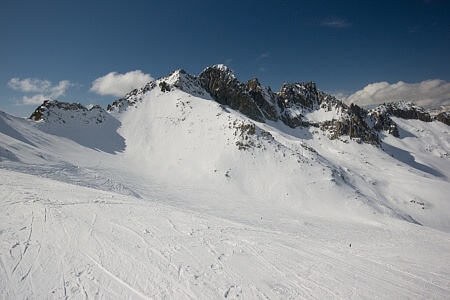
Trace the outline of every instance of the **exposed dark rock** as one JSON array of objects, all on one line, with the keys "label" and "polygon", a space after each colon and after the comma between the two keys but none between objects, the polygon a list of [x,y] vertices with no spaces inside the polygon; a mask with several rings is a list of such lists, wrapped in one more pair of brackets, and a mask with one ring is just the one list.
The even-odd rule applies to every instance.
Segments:
[{"label": "exposed dark rock", "polygon": [[374,111],[391,116],[397,117],[405,119],[415,119],[420,120],[426,122],[431,122],[432,120],[430,114],[423,108],[410,102],[399,101],[401,102],[394,102],[380,105],[372,111]]},{"label": "exposed dark rock", "polygon": [[[50,114],[53,107],[59,109],[66,111],[80,111],[85,112],[90,110],[78,103],[71,103],[61,102],[54,100],[53,101],[49,100],[45,100],[31,115],[29,119],[36,121],[46,120]],[[104,110],[98,105],[95,106],[90,109],[99,110]]]},{"label": "exposed dark rock", "polygon": [[159,86],[162,92],[170,92],[171,89],[169,83],[168,85],[165,81],[161,81],[163,82],[160,82]]},{"label": "exposed dark rock", "polygon": [[277,97],[271,90],[266,89],[262,87],[257,78],[252,78],[254,79],[249,80],[246,85],[246,89],[251,97],[252,97],[263,113],[265,118],[269,120],[276,121],[278,120],[278,114],[275,105]]},{"label": "exposed dark rock", "polygon": [[388,114],[371,111],[370,110],[369,115],[373,121],[373,128],[378,131],[386,131],[394,136],[398,138],[399,137],[399,133],[397,125],[390,117]]},{"label": "exposed dark rock", "polygon": [[224,66],[220,65],[218,66],[208,67],[199,75],[199,79],[202,86],[211,96],[215,100],[219,103],[228,106],[233,109],[237,110],[254,120],[264,122],[265,118],[255,101],[247,90],[245,85],[237,80],[231,70]]},{"label": "exposed dark rock", "polygon": [[447,112],[442,112],[437,115],[436,115],[435,119],[439,121],[449,126],[450,126],[450,111],[445,111]]},{"label": "exposed dark rock", "polygon": [[302,117],[301,115],[297,116],[293,116],[288,113],[290,112],[283,112],[280,117],[282,122],[288,126],[292,128],[302,127],[306,127],[312,125],[314,125],[307,121],[303,121]]},{"label": "exposed dark rock", "polygon": [[336,139],[342,136],[348,136],[353,139],[363,142],[376,145],[380,144],[380,140],[377,133],[374,130],[366,121],[368,115],[367,111],[356,105],[352,104],[348,107],[344,106],[348,116],[347,118],[343,118],[340,120],[334,120],[322,122],[320,125],[321,128],[330,132],[330,139]]},{"label": "exposed dark rock", "polygon": [[317,107],[319,103],[318,92],[316,86],[314,82],[309,82],[305,83],[285,83],[281,88],[278,94],[278,105],[283,112],[286,108],[290,108],[294,106],[300,106],[309,109],[313,109]]}]

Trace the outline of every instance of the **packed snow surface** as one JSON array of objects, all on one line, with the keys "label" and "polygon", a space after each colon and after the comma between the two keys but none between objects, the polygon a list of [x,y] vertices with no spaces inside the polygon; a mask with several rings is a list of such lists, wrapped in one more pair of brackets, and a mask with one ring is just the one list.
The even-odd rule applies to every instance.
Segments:
[{"label": "packed snow surface", "polygon": [[[164,93],[158,87],[136,97],[131,104],[113,113],[101,125],[90,122],[34,122],[0,113],[0,298],[9,299],[360,299],[448,299],[450,294],[450,152],[449,127],[443,123],[395,119],[399,127],[400,139],[384,133],[382,148],[358,143],[345,137],[332,141],[327,138],[328,133],[315,128],[291,129],[279,123],[256,123],[206,97],[200,98],[177,89]],[[57,120],[64,120],[77,113],[67,111]],[[320,112],[309,117],[321,119],[328,117]]]},{"label": "packed snow surface", "polygon": [[446,233],[400,221],[394,221],[387,224],[369,224],[330,221],[326,219],[258,211],[260,217],[252,216],[254,211],[242,212],[249,216],[240,220],[187,210],[163,203],[164,197],[140,199],[0,169],[1,211],[1,245],[0,294],[7,299],[45,298],[166,299],[268,299],[306,298],[313,299],[335,298],[342,299],[389,299],[411,298],[446,299],[450,291],[449,280],[450,238]]}]

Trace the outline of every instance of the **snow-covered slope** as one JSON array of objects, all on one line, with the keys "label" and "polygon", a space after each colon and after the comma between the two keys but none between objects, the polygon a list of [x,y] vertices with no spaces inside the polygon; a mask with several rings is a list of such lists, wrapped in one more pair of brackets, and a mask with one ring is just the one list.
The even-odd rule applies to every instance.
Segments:
[{"label": "snow-covered slope", "polygon": [[[311,84],[284,85],[279,95],[253,81],[243,86],[226,66],[217,66],[199,78],[180,70],[133,91],[109,107],[109,113],[98,107],[89,110],[80,105],[48,101],[28,120],[0,113],[0,232],[0,294],[5,298],[172,298],[180,299],[243,298],[247,299],[326,298],[428,298],[445,299],[450,291],[449,268],[450,222],[450,130],[445,123],[403,119],[381,112],[363,115],[356,106],[349,108],[321,93]],[[375,134],[368,124],[383,121],[379,134],[380,144],[372,145],[336,132],[346,132],[349,120],[364,121],[359,133]],[[237,111],[222,103],[228,93],[237,97]],[[214,71],[234,89],[223,92],[223,82],[214,82]],[[385,125],[395,126],[398,138],[383,130]],[[256,121],[238,111],[268,118],[261,122]],[[208,89],[217,88],[214,98],[204,87],[206,81]],[[298,121],[312,126],[291,126]],[[278,99],[287,99],[282,106],[277,106]],[[301,90],[299,95],[290,93],[295,89]]]}]

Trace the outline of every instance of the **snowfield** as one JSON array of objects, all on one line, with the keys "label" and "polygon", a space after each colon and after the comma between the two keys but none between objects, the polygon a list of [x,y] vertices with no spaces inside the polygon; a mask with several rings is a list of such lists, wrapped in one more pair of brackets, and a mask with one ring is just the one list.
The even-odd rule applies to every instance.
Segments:
[{"label": "snowfield", "polygon": [[[315,127],[291,129],[280,123],[259,123],[215,102],[195,86],[195,93],[176,89],[166,93],[158,88],[134,96],[133,102],[111,112],[56,109],[49,120],[36,122],[0,113],[0,298],[7,299],[385,299],[450,299],[450,130],[446,124],[394,118],[399,128],[400,139],[382,132],[382,148],[356,142],[346,137],[331,141],[325,132]],[[316,120],[337,116],[336,112],[318,112],[307,116]],[[166,81],[172,85],[180,75],[174,72]]]},{"label": "snowfield", "polygon": [[400,221],[391,221],[386,224],[367,224],[348,222],[331,222],[325,219],[301,216],[267,214],[238,222],[159,203],[162,199],[141,199],[78,186],[12,171],[1,170],[1,245],[0,294],[6,299],[46,298],[161,299],[290,299],[306,298],[311,299],[447,299],[450,291],[450,236],[446,233]]}]

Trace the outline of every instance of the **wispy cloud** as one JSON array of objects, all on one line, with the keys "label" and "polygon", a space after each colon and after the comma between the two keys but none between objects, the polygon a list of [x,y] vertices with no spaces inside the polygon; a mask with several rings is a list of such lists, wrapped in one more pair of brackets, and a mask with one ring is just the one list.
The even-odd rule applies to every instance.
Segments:
[{"label": "wispy cloud", "polygon": [[228,65],[234,60],[231,58],[227,58],[229,59],[226,59],[224,64],[227,65]]},{"label": "wispy cloud", "polygon": [[141,70],[135,70],[123,74],[119,74],[116,72],[111,72],[104,76],[95,79],[92,83],[91,91],[100,95],[109,95],[119,97],[123,96],[127,93],[136,88],[140,87],[155,79],[148,74],[144,74]]},{"label": "wispy cloud", "polygon": [[341,29],[344,28],[348,28],[353,26],[353,23],[352,23],[345,19],[334,17],[333,18],[329,18],[321,20],[316,24],[319,26],[324,27]]},{"label": "wispy cloud", "polygon": [[417,83],[407,83],[400,81],[394,84],[390,84],[387,82],[380,82],[369,84],[361,90],[356,92],[343,100],[348,104],[353,103],[362,106],[366,106],[388,102],[404,100],[405,101],[410,101],[427,108],[437,108],[441,106],[450,106],[450,82],[437,79],[427,80]]},{"label": "wispy cloud", "polygon": [[352,93],[340,91],[333,91],[335,92],[330,92],[331,95],[336,98],[340,100],[343,100],[348,98]]},{"label": "wispy cloud", "polygon": [[266,58],[270,56],[270,53],[266,52],[267,53],[263,53],[259,55],[256,59],[257,63],[258,62],[261,60]]},{"label": "wispy cloud", "polygon": [[22,100],[22,104],[27,105],[37,105],[41,104],[44,100],[51,99],[55,99],[64,95],[69,87],[74,85],[76,85],[67,80],[63,80],[54,86],[51,81],[47,80],[43,80],[34,78],[28,78],[22,79],[15,77],[17,78],[11,78],[8,82],[8,87],[15,90],[25,93],[38,93],[31,96],[27,95],[23,96]]}]

